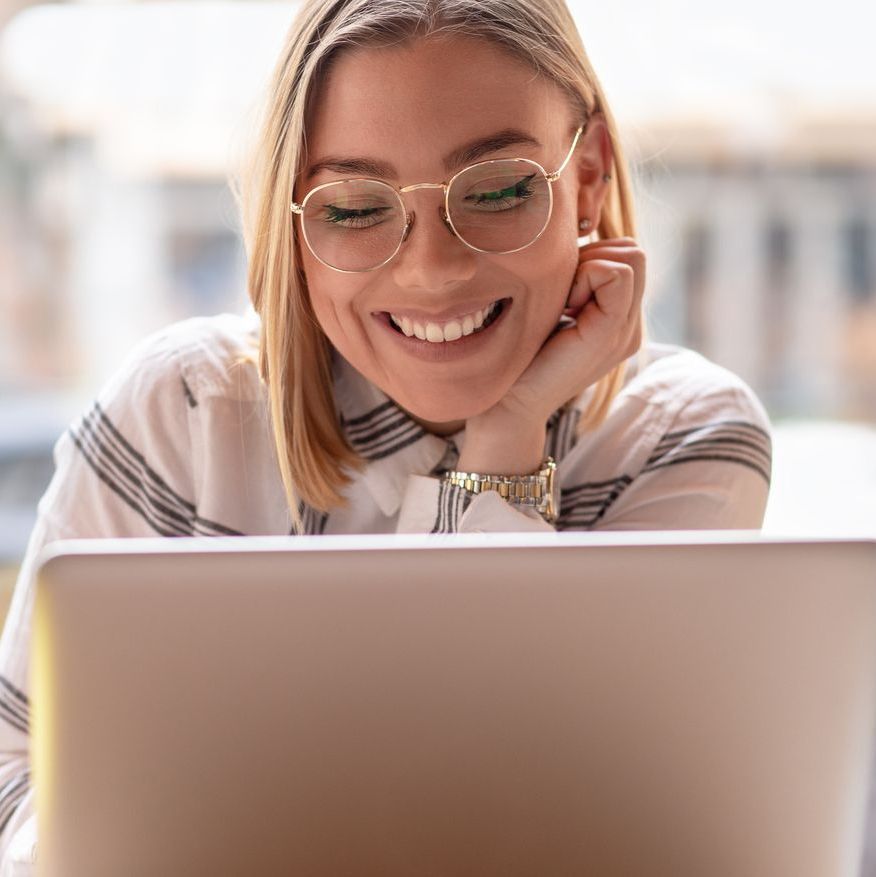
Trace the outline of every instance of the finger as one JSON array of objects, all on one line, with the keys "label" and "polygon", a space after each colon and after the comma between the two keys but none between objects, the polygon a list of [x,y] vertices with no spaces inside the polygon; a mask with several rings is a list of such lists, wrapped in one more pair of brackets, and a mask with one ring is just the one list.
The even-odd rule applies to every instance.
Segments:
[{"label": "finger", "polygon": [[609,318],[626,319],[630,311],[634,296],[634,282],[633,269],[625,263],[606,260],[589,260],[580,264],[568,301],[569,310],[582,309],[589,301],[594,301],[601,312]]},{"label": "finger", "polygon": [[592,249],[579,248],[579,263],[591,259],[606,258],[626,262],[637,268],[643,268],[646,260],[645,252],[639,247],[611,244]]},{"label": "finger", "polygon": [[[579,263],[567,303],[569,308],[580,308],[603,288],[616,283],[621,275],[630,282],[629,295],[624,298],[632,298],[633,292],[632,274],[633,270],[630,265],[625,262],[605,259],[590,259]],[[616,299],[617,294],[613,293]]]},{"label": "finger", "polygon": [[640,307],[645,288],[646,268],[646,255],[640,248],[607,247],[597,252],[589,252],[584,261],[589,261],[596,258],[629,265],[634,270],[634,298],[631,304],[631,314]]},{"label": "finger", "polygon": [[619,238],[605,238],[598,240],[592,241],[579,245],[579,251],[584,251],[595,250],[604,247],[614,247],[635,248],[639,248],[639,242],[632,238],[628,237],[621,237]]},{"label": "finger", "polygon": [[620,236],[616,237],[606,237],[594,239],[583,246],[588,246],[597,245],[601,243],[620,243],[638,245],[639,241],[637,239],[630,236]]},{"label": "finger", "polygon": [[[618,311],[606,313],[595,295],[581,310],[576,319],[576,326],[574,333],[578,342],[585,341],[589,357],[594,361],[615,364],[627,355],[626,351],[630,345],[632,333],[624,315]],[[603,288],[603,295],[610,290]],[[620,277],[616,284],[620,286]]]}]

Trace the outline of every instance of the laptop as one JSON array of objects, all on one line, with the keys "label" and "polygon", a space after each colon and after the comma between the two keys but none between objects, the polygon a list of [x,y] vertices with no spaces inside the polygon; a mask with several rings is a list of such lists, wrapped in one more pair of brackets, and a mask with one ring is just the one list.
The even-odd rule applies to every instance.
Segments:
[{"label": "laptop", "polygon": [[748,531],[586,532],[86,540],[53,543],[44,550],[38,578],[32,663],[34,765],[39,838],[38,874],[48,877],[244,875],[514,877],[584,875],[670,877],[853,877],[859,873],[876,701],[876,540],[770,540]]}]

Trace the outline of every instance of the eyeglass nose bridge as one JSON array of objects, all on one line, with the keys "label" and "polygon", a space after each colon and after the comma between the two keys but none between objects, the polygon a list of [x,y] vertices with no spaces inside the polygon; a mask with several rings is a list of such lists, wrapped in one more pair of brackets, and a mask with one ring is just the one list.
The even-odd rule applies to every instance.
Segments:
[{"label": "eyeglass nose bridge", "polygon": [[[420,189],[443,189],[445,196],[445,202],[441,207],[441,217],[445,226],[451,235],[458,237],[457,233],[450,222],[446,209],[446,195],[448,188],[448,184],[444,183],[419,183],[401,187],[398,191],[403,193]],[[409,236],[415,222],[416,212],[412,210],[409,214],[405,209],[406,223],[400,243],[400,245],[405,243]]]},{"label": "eyeglass nose bridge", "polygon": [[403,193],[405,192],[412,191],[423,188],[437,188],[445,190],[448,188],[448,184],[442,183],[419,183],[417,184],[413,184],[400,188],[399,191]]},{"label": "eyeglass nose bridge", "polygon": [[[400,246],[405,243],[409,236],[415,222],[416,214],[415,210],[405,214],[406,220],[405,225],[399,245]],[[458,239],[459,237],[451,224],[443,206],[440,209],[443,223],[449,234]]]}]

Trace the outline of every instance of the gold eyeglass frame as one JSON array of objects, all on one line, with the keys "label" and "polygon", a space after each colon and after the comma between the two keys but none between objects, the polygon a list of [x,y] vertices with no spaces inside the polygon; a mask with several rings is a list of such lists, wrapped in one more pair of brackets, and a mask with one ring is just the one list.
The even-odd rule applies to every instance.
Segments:
[{"label": "gold eyeglass frame", "polygon": [[[587,123],[579,126],[567,155],[558,169],[549,173],[535,160],[527,158],[505,158],[484,160],[468,166],[455,173],[447,183],[438,183],[425,182],[398,187],[381,180],[358,177],[332,181],[316,186],[307,193],[300,204],[292,200],[290,210],[302,218],[302,234],[310,252],[323,265],[341,273],[357,274],[376,270],[384,266],[394,258],[409,235],[415,219],[415,212],[408,213],[402,197],[403,193],[425,188],[444,189],[444,208],[442,218],[445,224],[464,245],[477,252],[500,255],[518,252],[530,246],[540,238],[548,226],[552,215],[553,201],[553,190],[552,185],[558,178],[570,160],[579,139]],[[455,180],[463,174],[477,167],[506,161],[521,161],[533,165],[548,181],[549,208],[543,227],[533,239],[523,246],[509,250],[496,252],[477,248],[465,241],[454,226],[449,215],[449,191]],[[383,262],[371,268],[351,270],[338,268],[326,262],[319,257],[309,241],[303,217],[304,210],[310,198],[319,191],[325,188],[348,182],[370,182],[384,186],[394,193],[398,200],[405,218],[405,224],[396,248]]]}]

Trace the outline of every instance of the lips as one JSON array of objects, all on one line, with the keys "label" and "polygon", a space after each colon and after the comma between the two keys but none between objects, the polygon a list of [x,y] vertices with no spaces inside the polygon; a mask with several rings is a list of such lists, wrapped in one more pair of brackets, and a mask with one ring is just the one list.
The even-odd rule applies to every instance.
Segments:
[{"label": "lips", "polygon": [[439,341],[443,340],[452,341],[480,330],[485,321],[495,314],[503,305],[510,302],[511,298],[498,298],[480,307],[468,311],[457,309],[444,311],[441,316],[397,309],[389,311],[373,312],[373,315],[387,319],[407,337],[416,337],[421,340]]},{"label": "lips", "polygon": [[447,308],[439,312],[431,313],[401,306],[372,311],[372,315],[389,314],[397,318],[404,318],[424,324],[430,322],[442,325],[454,320],[461,321],[467,315],[474,315],[478,310],[485,311],[497,302],[504,300],[509,301],[510,297],[495,296],[479,303],[461,304],[455,307]]},{"label": "lips", "polygon": [[415,358],[432,362],[447,362],[460,359],[484,348],[496,331],[502,331],[494,327],[504,322],[507,314],[512,309],[513,299],[500,299],[500,304],[495,309],[489,320],[485,320],[480,330],[453,340],[432,341],[419,339],[415,336],[407,336],[394,324],[388,312],[372,312],[372,316],[393,339],[393,344],[397,344]]},{"label": "lips", "polygon": [[460,319],[454,319],[441,323],[430,320],[411,320],[404,316],[400,317],[395,314],[389,314],[391,323],[408,337],[416,337],[421,340],[427,340],[431,342],[454,341],[460,338],[480,331],[495,315],[502,306],[500,299],[486,308],[465,315]]}]

